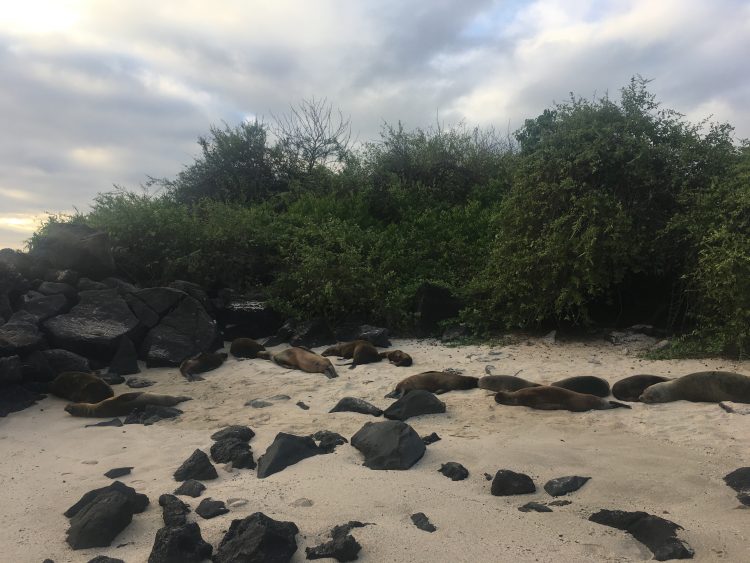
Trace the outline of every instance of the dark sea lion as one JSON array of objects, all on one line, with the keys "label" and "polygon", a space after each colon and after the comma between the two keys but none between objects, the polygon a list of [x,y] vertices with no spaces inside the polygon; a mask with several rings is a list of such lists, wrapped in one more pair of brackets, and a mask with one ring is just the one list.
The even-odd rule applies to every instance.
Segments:
[{"label": "dark sea lion", "polygon": [[230,346],[230,352],[234,357],[241,358],[257,358],[258,352],[266,350],[264,346],[251,338],[238,338],[233,340]]},{"label": "dark sea lion", "polygon": [[566,410],[574,412],[582,412],[592,410],[604,410],[616,408],[631,408],[630,406],[601,398],[594,395],[580,393],[559,387],[549,386],[540,386],[521,389],[513,392],[500,391],[495,396],[495,401],[500,404],[514,406],[524,406],[541,410]]},{"label": "dark sea lion", "polygon": [[490,375],[479,378],[478,385],[479,388],[496,392],[503,391],[516,391],[521,389],[540,386],[540,384],[532,382],[516,376],[508,375]]},{"label": "dark sea lion", "polygon": [[97,403],[115,395],[110,385],[94,374],[81,372],[63,372],[56,377],[49,385],[49,392],[59,397],[78,403]]},{"label": "dark sea lion", "polygon": [[460,375],[452,372],[428,371],[405,378],[397,384],[395,390],[384,396],[387,398],[399,398],[409,391],[416,390],[424,390],[438,394],[454,390],[467,390],[477,387],[478,378],[469,376]]},{"label": "dark sea lion", "polygon": [[644,390],[652,385],[672,380],[669,378],[655,375],[639,374],[622,379],[616,382],[612,387],[612,393],[614,397],[620,400],[635,402],[639,401],[639,397],[643,394]]},{"label": "dark sea lion", "polygon": [[605,380],[601,378],[593,376],[576,376],[563,379],[549,385],[559,387],[580,393],[594,395],[600,397],[608,397],[611,391],[609,383]]},{"label": "dark sea lion", "polygon": [[680,400],[685,400],[695,402],[712,402],[731,401],[741,403],[750,403],[750,377],[732,372],[712,371],[706,371],[689,374],[673,380],[655,384],[646,388],[639,399],[646,403],[662,403]]},{"label": "dark sea lion", "polygon": [[407,367],[411,366],[413,362],[412,357],[408,354],[400,350],[393,350],[380,353],[380,358],[383,359],[387,358],[391,364],[393,364],[398,367]]},{"label": "dark sea lion", "polygon": [[197,374],[203,373],[214,370],[221,366],[229,355],[226,353],[203,352],[193,357],[185,360],[180,364],[180,373],[189,381],[201,381],[205,379]]},{"label": "dark sea lion", "polygon": [[75,403],[67,405],[64,410],[73,416],[84,417],[110,417],[125,416],[138,409],[151,405],[172,407],[182,402],[191,400],[191,397],[163,395],[141,392],[124,393],[96,403]]},{"label": "dark sea lion", "polygon": [[322,352],[322,356],[337,356],[346,359],[352,359],[351,364],[340,364],[343,365],[350,365],[350,369],[354,369],[357,365],[382,361],[382,358],[377,350],[369,341],[363,340],[357,340],[349,342],[341,342],[329,348]]},{"label": "dark sea lion", "polygon": [[280,366],[290,369],[298,369],[310,373],[322,373],[329,378],[339,377],[329,359],[306,349],[299,347],[291,347],[276,353],[272,353],[268,351],[262,351],[258,353],[258,358],[268,359],[273,361]]}]

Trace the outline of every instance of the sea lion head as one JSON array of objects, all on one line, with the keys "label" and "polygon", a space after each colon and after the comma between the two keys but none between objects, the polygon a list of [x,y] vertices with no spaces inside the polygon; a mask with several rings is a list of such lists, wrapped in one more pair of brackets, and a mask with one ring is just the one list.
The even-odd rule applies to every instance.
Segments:
[{"label": "sea lion head", "polygon": [[73,416],[80,416],[81,410],[81,405],[73,403],[72,403],[65,405],[64,410]]},{"label": "sea lion head", "polygon": [[517,398],[510,393],[503,391],[498,391],[495,395],[495,402],[499,404],[508,405],[517,405]]},{"label": "sea lion head", "polygon": [[639,401],[649,404],[669,402],[668,393],[668,387],[665,386],[665,382],[647,387],[639,397]]},{"label": "sea lion head", "polygon": [[327,377],[330,378],[335,378],[339,377],[333,365],[329,364],[329,365],[325,367],[322,373]]}]

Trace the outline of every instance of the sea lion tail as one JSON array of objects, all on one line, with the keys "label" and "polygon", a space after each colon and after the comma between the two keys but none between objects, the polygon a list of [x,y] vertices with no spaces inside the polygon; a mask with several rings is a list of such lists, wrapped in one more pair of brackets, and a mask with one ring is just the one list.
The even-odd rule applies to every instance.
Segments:
[{"label": "sea lion tail", "polygon": [[629,405],[614,401],[608,401],[610,408],[623,408],[630,409],[633,408]]}]

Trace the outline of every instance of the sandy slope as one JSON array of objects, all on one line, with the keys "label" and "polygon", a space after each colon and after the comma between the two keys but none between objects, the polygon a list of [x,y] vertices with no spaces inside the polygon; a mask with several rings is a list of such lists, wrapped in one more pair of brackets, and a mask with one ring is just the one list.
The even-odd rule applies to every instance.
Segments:
[{"label": "sandy slope", "polygon": [[[253,471],[219,469],[220,479],[206,482],[206,495],[216,499],[245,498],[249,503],[211,521],[196,516],[205,539],[216,547],[231,520],[259,510],[274,518],[294,521],[300,529],[296,561],[304,561],[304,547],[319,544],[332,526],[354,519],[375,524],[352,532],[362,545],[361,561],[540,561],[638,561],[652,559],[649,551],[623,532],[586,521],[599,508],[643,510],[671,519],[685,528],[681,535],[696,551],[696,561],[750,561],[750,510],[742,510],[721,477],[738,467],[750,465],[750,416],[730,415],[713,404],[678,403],[585,413],[545,412],[496,405],[488,392],[478,389],[441,395],[448,407],[447,414],[423,416],[409,421],[421,436],[436,431],[443,439],[429,447],[423,459],[409,471],[372,471],[363,467],[361,455],[347,444],[333,454],[311,458],[261,481]],[[175,369],[153,369],[140,374],[156,381],[153,392],[193,395],[180,418],[150,426],[130,425],[120,428],[83,428],[92,420],[72,418],[62,410],[64,401],[50,397],[31,409],[0,420],[0,481],[3,499],[0,514],[0,560],[18,562],[84,562],[101,553],[132,563],[146,561],[162,517],[157,496],[177,488],[172,473],[196,447],[208,451],[211,433],[229,424],[247,424],[258,433],[251,443],[257,459],[279,431],[305,435],[324,428],[350,437],[372,416],[326,412],[343,396],[359,397],[385,408],[391,400],[382,398],[400,378],[429,369],[459,368],[469,375],[482,375],[486,364],[494,365],[498,374],[520,372],[523,378],[546,382],[573,375],[600,375],[611,382],[639,372],[674,376],[708,368],[750,373],[750,362],[704,361],[645,361],[623,353],[623,349],[604,342],[548,344],[536,341],[496,348],[473,346],[450,348],[428,341],[400,340],[393,344],[413,355],[415,366],[401,369],[384,363],[339,370],[339,379],[286,370],[262,360],[237,361],[231,358],[203,382],[187,383]],[[125,546],[72,552],[64,541],[68,523],[62,512],[89,490],[111,482],[101,474],[117,466],[135,466],[132,474],[120,480],[148,495],[152,503],[114,542]],[[540,488],[550,478],[574,474],[593,477],[589,483],[568,498],[574,502],[546,514],[518,512],[517,507],[531,500],[553,500]],[[540,492],[520,497],[492,497],[485,475],[504,468],[531,474]],[[459,461],[471,471],[468,480],[454,483],[436,471],[446,461]],[[424,511],[439,530],[431,535],[412,526],[409,515]],[[243,406],[247,400],[279,394],[291,396],[261,410]],[[294,405],[301,400],[311,407],[307,412]],[[195,508],[201,499],[181,498]]]}]

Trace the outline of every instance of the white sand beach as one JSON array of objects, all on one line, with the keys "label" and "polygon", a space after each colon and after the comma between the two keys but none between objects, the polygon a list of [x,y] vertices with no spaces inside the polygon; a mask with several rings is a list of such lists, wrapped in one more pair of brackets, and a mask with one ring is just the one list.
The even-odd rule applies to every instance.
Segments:
[{"label": "white sand beach", "polygon": [[[219,479],[205,482],[207,489],[200,498],[179,497],[194,509],[202,498],[248,500],[247,504],[208,521],[191,512],[188,520],[198,522],[204,539],[216,548],[232,520],[260,511],[275,519],[293,521],[300,529],[294,561],[305,561],[305,548],[326,541],[331,527],[354,519],[373,524],[351,532],[362,546],[359,558],[364,562],[621,562],[652,560],[651,552],[627,533],[586,520],[601,508],[650,512],[683,526],[679,536],[695,550],[695,561],[750,562],[750,510],[743,509],[721,478],[736,468],[750,465],[750,416],[727,413],[717,405],[681,402],[659,405],[632,404],[632,408],[582,413],[538,411],[495,404],[491,392],[477,389],[442,394],[448,412],[406,421],[422,436],[435,432],[443,439],[429,446],[423,458],[408,471],[374,471],[362,466],[362,454],[346,443],[331,454],[309,458],[267,478],[258,480],[255,471],[218,469]],[[648,361],[604,341],[551,344],[536,338],[511,345],[449,347],[430,340],[394,340],[392,346],[412,354],[414,366],[402,369],[385,362],[338,369],[339,379],[284,369],[268,361],[230,359],[200,382],[187,382],[176,368],[144,369],[140,375],[156,382],[148,391],[194,397],[181,405],[184,415],[149,426],[84,428],[96,419],[73,418],[63,410],[66,401],[52,397],[0,421],[0,481],[3,501],[0,513],[0,562],[85,562],[101,553],[133,563],[146,562],[163,517],[158,495],[175,491],[174,471],[197,447],[208,453],[213,432],[231,424],[249,425],[257,434],[250,443],[257,460],[280,431],[304,436],[323,429],[338,432],[348,439],[367,422],[383,420],[356,413],[327,413],[345,396],[362,398],[383,409],[393,401],[383,397],[404,377],[427,370],[453,368],[480,377],[489,363],[497,374],[518,374],[526,379],[545,383],[573,375],[597,375],[612,382],[640,372],[674,377],[711,368],[750,374],[750,362],[717,360]],[[102,474],[121,465],[135,468],[120,481],[149,496],[150,504],[109,547],[74,551],[65,542],[68,520],[62,513],[86,492],[112,482]],[[591,480],[550,513],[520,512],[517,508],[529,501],[549,502],[553,499],[541,488],[548,479],[569,475],[591,476]],[[493,497],[485,473],[493,475],[501,468],[530,474],[538,489],[534,495]],[[460,462],[471,472],[467,480],[454,482],[437,472],[442,462]],[[410,514],[423,511],[438,530],[432,534],[412,525]],[[244,406],[249,399],[267,399],[280,394],[289,395],[262,409]],[[122,385],[114,387],[117,394],[130,390]],[[308,411],[295,405],[299,400],[310,406]]]}]

